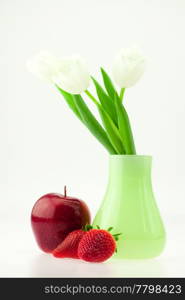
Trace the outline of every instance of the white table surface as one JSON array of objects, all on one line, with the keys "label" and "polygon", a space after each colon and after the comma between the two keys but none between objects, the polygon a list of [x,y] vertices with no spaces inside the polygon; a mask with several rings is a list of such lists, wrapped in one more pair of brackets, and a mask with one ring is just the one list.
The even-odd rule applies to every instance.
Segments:
[{"label": "white table surface", "polygon": [[57,259],[40,251],[35,243],[29,222],[24,224],[23,220],[5,221],[1,220],[0,227],[1,244],[0,255],[0,277],[84,277],[166,277],[185,277],[185,225],[184,221],[185,219],[183,215],[166,217],[166,223],[168,238],[166,248],[162,255],[155,259],[137,260],[123,260],[111,259],[104,263],[99,264],[95,263],[87,263],[79,260],[67,259]]}]

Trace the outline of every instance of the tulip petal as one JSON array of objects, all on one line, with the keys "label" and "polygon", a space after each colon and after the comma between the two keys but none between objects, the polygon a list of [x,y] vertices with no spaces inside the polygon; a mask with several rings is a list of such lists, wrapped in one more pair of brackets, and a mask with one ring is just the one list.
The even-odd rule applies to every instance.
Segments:
[{"label": "tulip petal", "polygon": [[28,61],[26,65],[28,70],[33,74],[40,79],[49,83],[53,82],[52,81],[52,78],[54,75],[55,77],[58,72],[59,60],[54,56],[48,52],[46,51],[42,51],[30,59]]},{"label": "tulip petal", "polygon": [[53,82],[58,85],[61,89],[71,94],[80,94],[87,89],[90,83],[90,75],[87,68],[86,64],[83,59],[79,57],[73,56],[74,57],[65,58],[61,59],[59,65],[59,71],[53,78]]},{"label": "tulip petal", "polygon": [[145,70],[145,59],[140,50],[138,47],[130,47],[132,48],[122,49],[120,52],[116,57],[113,63],[112,68],[112,72],[115,82],[117,83],[120,88],[127,88],[132,86],[138,82],[136,81],[139,81],[143,74]]}]

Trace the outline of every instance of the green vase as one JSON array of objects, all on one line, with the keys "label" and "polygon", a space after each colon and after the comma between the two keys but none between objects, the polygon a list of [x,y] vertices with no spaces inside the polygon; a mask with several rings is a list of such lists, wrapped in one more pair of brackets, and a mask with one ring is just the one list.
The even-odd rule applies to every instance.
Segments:
[{"label": "green vase", "polygon": [[93,222],[93,225],[98,225],[102,228],[106,229],[109,227],[113,227],[113,233],[122,233],[117,244],[117,252],[115,255],[116,258],[130,258],[135,259],[142,258],[152,258],[158,256],[164,248],[165,242],[165,232],[163,224],[155,199],[152,188],[151,175],[152,156],[126,155],[110,155],[109,162],[109,179],[106,193],[101,206]]}]

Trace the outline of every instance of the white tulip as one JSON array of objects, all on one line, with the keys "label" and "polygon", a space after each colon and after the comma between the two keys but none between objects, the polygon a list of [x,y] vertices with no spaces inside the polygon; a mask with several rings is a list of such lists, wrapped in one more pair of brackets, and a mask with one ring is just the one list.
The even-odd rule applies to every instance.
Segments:
[{"label": "white tulip", "polygon": [[129,48],[121,50],[119,54],[116,57],[113,64],[112,69],[112,73],[115,81],[121,89],[122,88],[127,88],[133,86],[142,76],[145,70],[145,59],[140,50],[136,47],[131,47],[133,48]]},{"label": "white tulip", "polygon": [[88,87],[90,83],[90,75],[88,71],[87,65],[83,59],[77,56],[72,56],[74,57],[64,58],[66,59],[61,59],[59,65],[59,72],[52,78],[54,83],[58,85],[62,89],[72,94],[79,94],[86,90],[87,90]]},{"label": "white tulip", "polygon": [[47,82],[52,82],[52,78],[58,73],[59,67],[59,60],[55,57],[46,51],[42,51],[28,61],[27,63],[27,67],[29,71],[38,77],[38,78]]},{"label": "white tulip", "polygon": [[41,79],[45,81],[50,82],[57,85],[62,89],[67,92],[73,94],[79,94],[86,90],[90,83],[90,75],[86,64],[83,59],[77,56],[68,57],[59,59],[53,56],[47,52],[40,52],[40,53],[27,62],[27,67],[29,71]]}]

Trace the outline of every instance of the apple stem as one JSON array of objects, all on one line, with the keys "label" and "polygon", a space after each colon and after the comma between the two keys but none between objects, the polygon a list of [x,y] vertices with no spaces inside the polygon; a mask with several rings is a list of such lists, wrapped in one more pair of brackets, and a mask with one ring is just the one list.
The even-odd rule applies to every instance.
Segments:
[{"label": "apple stem", "polygon": [[67,195],[67,189],[65,184],[64,189],[64,197],[68,196]]}]

